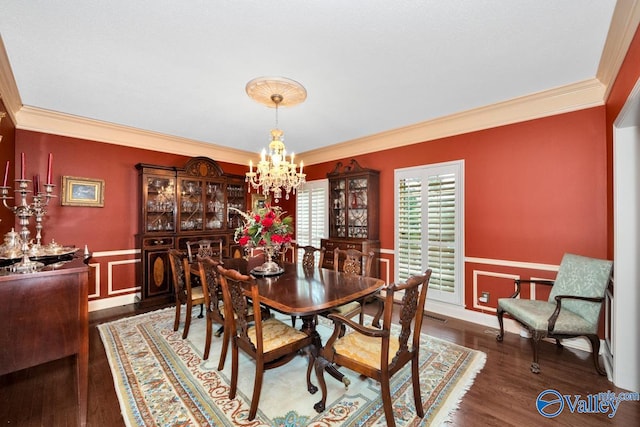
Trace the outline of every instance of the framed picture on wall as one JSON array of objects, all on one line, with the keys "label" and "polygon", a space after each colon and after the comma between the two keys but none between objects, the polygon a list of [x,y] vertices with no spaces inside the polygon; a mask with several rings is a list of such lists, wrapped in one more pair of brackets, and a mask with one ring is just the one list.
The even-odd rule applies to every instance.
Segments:
[{"label": "framed picture on wall", "polygon": [[253,193],[252,196],[251,211],[254,212],[258,210],[259,209],[266,207],[266,205],[271,203],[271,198],[269,195],[268,197],[263,195],[264,194],[257,194]]},{"label": "framed picture on wall", "polygon": [[62,191],[61,204],[65,206],[104,207],[104,189],[105,185],[104,180],[100,179],[87,178],[67,176],[62,176]]}]

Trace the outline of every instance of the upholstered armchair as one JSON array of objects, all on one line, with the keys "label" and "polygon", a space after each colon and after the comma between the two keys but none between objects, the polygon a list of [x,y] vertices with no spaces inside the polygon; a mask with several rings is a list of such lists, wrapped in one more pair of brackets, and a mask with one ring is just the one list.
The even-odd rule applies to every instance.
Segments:
[{"label": "upholstered armchair", "polygon": [[[500,330],[497,341],[503,341],[504,333],[503,317],[506,312],[530,332],[533,351],[533,361],[530,368],[533,373],[539,373],[538,354],[539,341],[544,338],[554,338],[560,347],[560,339],[584,336],[591,342],[594,364],[597,371],[602,375],[606,374],[599,361],[600,340],[598,334],[599,317],[606,289],[610,279],[612,268],[612,261],[589,258],[572,254],[565,254],[560,265],[555,281],[533,280],[523,280],[519,279],[515,280],[516,292],[509,298],[502,298],[498,300],[497,314]],[[553,285],[547,301],[519,299],[521,283],[530,283]]]}]

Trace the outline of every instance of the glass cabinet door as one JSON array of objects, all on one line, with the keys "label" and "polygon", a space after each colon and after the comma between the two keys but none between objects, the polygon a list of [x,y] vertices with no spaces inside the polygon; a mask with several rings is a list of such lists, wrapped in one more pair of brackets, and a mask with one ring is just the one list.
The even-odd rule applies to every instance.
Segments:
[{"label": "glass cabinet door", "polygon": [[205,200],[204,204],[205,208],[205,230],[218,230],[224,228],[225,201],[223,183],[209,181],[206,183]]},{"label": "glass cabinet door", "polygon": [[246,212],[246,207],[245,194],[246,190],[243,183],[227,183],[227,204],[228,208],[227,213],[227,227],[230,229],[234,229],[241,226],[245,220],[239,212]]},{"label": "glass cabinet door", "polygon": [[349,194],[347,202],[349,204],[348,213],[348,237],[355,238],[368,238],[368,179],[364,178],[354,178],[349,180]]},{"label": "glass cabinet door", "polygon": [[346,237],[347,199],[346,179],[339,179],[332,181],[331,195],[332,199],[330,202],[332,204],[333,214],[332,218],[335,237]]},{"label": "glass cabinet door", "polygon": [[173,231],[175,228],[175,181],[173,177],[159,176],[147,176],[145,184],[146,196],[146,205],[144,211],[144,227],[147,232],[162,232]]},{"label": "glass cabinet door", "polygon": [[179,179],[179,204],[178,208],[179,214],[178,231],[203,231],[204,227],[202,194],[203,194],[203,181],[194,179],[184,178]]}]

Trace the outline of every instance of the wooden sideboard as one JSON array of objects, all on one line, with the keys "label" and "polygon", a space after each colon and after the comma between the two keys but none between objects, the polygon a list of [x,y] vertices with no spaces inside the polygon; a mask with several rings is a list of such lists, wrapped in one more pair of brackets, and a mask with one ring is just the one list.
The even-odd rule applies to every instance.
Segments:
[{"label": "wooden sideboard", "polygon": [[0,375],[24,369],[68,356],[74,356],[76,364],[78,411],[78,424],[85,427],[87,418],[88,367],[89,346],[88,331],[88,267],[79,258],[64,264],[57,269],[47,266],[42,271],[27,274],[15,273],[0,273],[0,318],[3,322],[3,327],[0,333]]}]

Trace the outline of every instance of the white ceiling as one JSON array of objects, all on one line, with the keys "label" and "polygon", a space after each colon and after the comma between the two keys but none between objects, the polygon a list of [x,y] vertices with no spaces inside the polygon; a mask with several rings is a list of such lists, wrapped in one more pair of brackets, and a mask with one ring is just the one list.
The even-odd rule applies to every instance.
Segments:
[{"label": "white ceiling", "polygon": [[280,110],[279,120],[288,150],[298,153],[367,136],[467,110],[595,78],[616,2],[612,0],[352,0],[348,1],[254,0],[223,1],[167,0],[90,0],[40,1],[0,0],[0,31],[23,105],[249,151],[266,145],[275,122],[275,111],[253,101],[245,94],[245,83],[258,76],[284,76],[301,82],[309,92],[305,103]]}]

